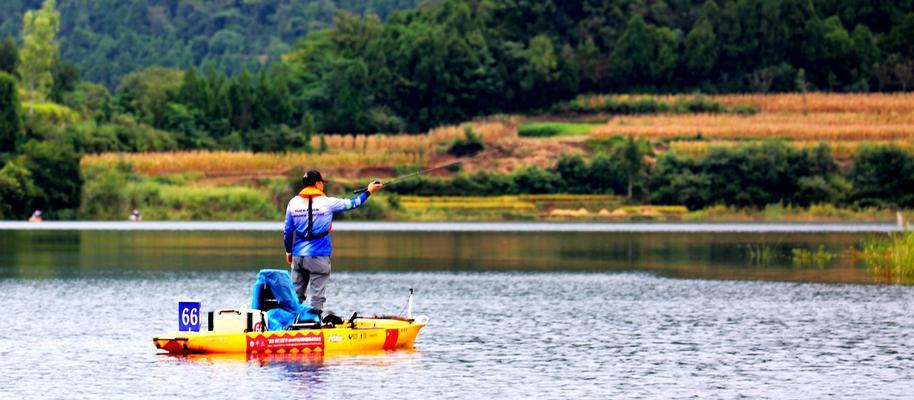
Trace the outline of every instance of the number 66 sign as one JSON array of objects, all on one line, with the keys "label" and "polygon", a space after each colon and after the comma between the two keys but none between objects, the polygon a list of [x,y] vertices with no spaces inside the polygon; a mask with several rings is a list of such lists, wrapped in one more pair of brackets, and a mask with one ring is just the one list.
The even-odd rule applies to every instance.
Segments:
[{"label": "number 66 sign", "polygon": [[201,325],[200,315],[201,305],[201,301],[197,300],[178,301],[178,314],[179,318],[178,323],[179,326],[178,331],[190,331],[199,332]]}]

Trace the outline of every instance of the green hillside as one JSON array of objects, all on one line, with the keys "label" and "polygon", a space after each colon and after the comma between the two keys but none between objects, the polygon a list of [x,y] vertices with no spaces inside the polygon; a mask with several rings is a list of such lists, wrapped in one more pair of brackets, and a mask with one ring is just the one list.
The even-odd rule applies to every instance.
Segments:
[{"label": "green hillside", "polygon": [[[393,11],[409,8],[415,5],[416,0],[302,0],[59,0],[57,8],[61,15],[61,58],[76,65],[84,79],[115,88],[123,75],[153,65],[171,66],[185,68],[191,65],[202,65],[211,61],[230,75],[244,68],[257,69],[261,61],[274,61],[290,49],[290,45],[310,31],[330,26],[334,15],[343,10],[358,14],[376,14],[384,18]],[[0,37],[8,35],[19,36],[25,10],[41,8],[42,0],[5,0],[0,3]]]},{"label": "green hillside", "polygon": [[[435,128],[495,115],[495,121],[520,114],[544,123],[564,119],[600,125],[616,115],[677,114],[739,115],[739,130],[759,108],[740,101],[723,104],[703,96],[592,96],[601,93],[772,93],[796,91],[804,119],[815,102],[807,102],[808,92],[905,92],[914,88],[914,4],[909,0],[868,3],[846,0],[565,1],[447,0],[407,2],[305,2],[256,0],[166,1],[62,0],[3,1],[0,28],[16,36],[0,42],[0,215],[17,216],[39,207],[60,220],[77,216],[88,179],[78,163],[83,154],[191,150],[328,153],[327,133],[423,133]],[[615,154],[623,124],[621,119],[586,142],[560,147],[545,145],[538,158],[556,160],[564,150],[594,150],[592,159],[569,162],[569,175],[531,168],[517,174],[517,190],[533,194],[575,192],[585,188],[700,207],[718,204],[758,207],[781,203],[805,205],[813,200],[845,204],[914,207],[913,158],[904,150],[906,143],[885,143],[877,152],[845,151],[844,161],[853,153],[868,155],[886,169],[852,168],[848,176],[861,176],[851,192],[830,167],[816,173],[783,169],[790,186],[761,172],[805,165],[794,161],[811,157],[809,146],[778,148],[774,167],[746,162],[776,154],[770,147],[709,151],[708,161],[664,158],[648,164],[634,152]],[[719,160],[735,160],[725,170],[744,177],[748,172],[761,174],[759,190],[704,191],[670,198],[661,188],[691,189],[715,180]],[[518,134],[549,139],[583,135],[589,125],[539,125],[529,125]],[[422,153],[460,155],[479,145],[476,135],[462,131]],[[880,117],[886,124],[855,133],[890,138],[903,135],[912,118],[888,113]],[[790,124],[778,135],[790,137],[823,124]],[[864,115],[852,121],[830,116],[811,121],[843,126],[873,117]],[[586,173],[583,165],[602,170],[630,172],[609,180],[609,173]],[[649,171],[662,182],[658,187],[637,184]],[[570,175],[601,186],[567,185]],[[702,130],[691,129],[677,135],[701,139]],[[507,189],[507,179],[497,176],[493,187]],[[870,178],[870,174],[899,184],[899,189]],[[114,189],[130,178],[127,174],[110,181]],[[628,137],[657,134],[660,129],[651,128]],[[372,167],[353,157],[350,168]],[[910,104],[901,94],[890,103]],[[788,116],[761,116],[784,123]],[[808,191],[795,196],[801,180]],[[877,114],[887,108],[861,107]],[[810,136],[832,140],[824,131]],[[855,200],[841,197],[848,192],[859,194]],[[854,168],[872,160],[853,160]],[[738,187],[714,184],[713,189]],[[541,162],[537,167],[560,168]]]}]

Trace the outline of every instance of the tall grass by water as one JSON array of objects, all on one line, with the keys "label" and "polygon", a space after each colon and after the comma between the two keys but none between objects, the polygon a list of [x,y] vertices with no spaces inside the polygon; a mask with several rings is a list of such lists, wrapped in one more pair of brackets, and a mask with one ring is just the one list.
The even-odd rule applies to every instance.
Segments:
[{"label": "tall grass by water", "polygon": [[914,230],[897,233],[892,233],[885,237],[875,237],[867,239],[862,246],[862,258],[870,269],[876,274],[896,283],[914,283]]}]

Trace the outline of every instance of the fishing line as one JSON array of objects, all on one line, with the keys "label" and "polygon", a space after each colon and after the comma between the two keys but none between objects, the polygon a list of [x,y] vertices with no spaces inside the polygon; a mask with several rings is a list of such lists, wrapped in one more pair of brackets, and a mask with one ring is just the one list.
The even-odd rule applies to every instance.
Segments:
[{"label": "fishing line", "polygon": [[[422,175],[427,173],[433,171],[448,167],[465,162],[468,159],[461,159],[454,161],[431,168],[396,177],[386,182],[382,183],[383,185],[387,185],[410,178],[416,176]],[[367,191],[367,186],[353,191],[354,194],[359,194]],[[476,156],[472,156],[468,158],[471,159]],[[380,181],[373,181],[377,183],[381,183]]]}]

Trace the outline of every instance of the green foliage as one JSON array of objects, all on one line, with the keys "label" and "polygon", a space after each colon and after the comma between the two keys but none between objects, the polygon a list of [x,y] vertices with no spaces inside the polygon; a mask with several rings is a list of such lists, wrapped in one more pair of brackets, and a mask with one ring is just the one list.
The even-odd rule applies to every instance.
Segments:
[{"label": "green foliage", "polygon": [[84,116],[94,116],[101,120],[107,120],[111,117],[110,112],[112,97],[105,86],[87,82],[78,82],[72,90],[65,92],[60,95],[60,103]]},{"label": "green foliage", "polygon": [[372,195],[370,199],[358,208],[347,212],[334,214],[334,219],[339,220],[381,220],[386,218],[389,212],[390,204],[382,198],[384,197]]},{"label": "green foliage", "polygon": [[686,68],[692,75],[698,79],[706,79],[717,61],[718,57],[719,45],[711,23],[706,17],[698,20],[686,37],[684,45],[685,49],[684,59]]},{"label": "green foliage", "polygon": [[126,190],[128,183],[141,179],[132,173],[132,167],[129,163],[123,162],[117,164],[113,167],[99,165],[91,166],[83,171],[85,182],[82,193],[79,212],[79,218],[90,220],[116,220],[125,219],[135,205],[130,204]]},{"label": "green foliage", "polygon": [[323,134],[319,135],[319,143],[318,154],[322,154],[328,151],[329,147]]},{"label": "green foliage", "polygon": [[739,115],[756,115],[759,111],[758,107],[754,105],[737,105],[732,108],[732,113]]},{"label": "green foliage", "polygon": [[473,131],[471,127],[467,126],[464,130],[464,139],[456,138],[452,143],[448,151],[449,154],[459,157],[469,156],[473,156],[485,149],[485,145],[481,138]]},{"label": "green foliage", "polygon": [[[199,66],[211,61],[230,74],[237,74],[242,68],[255,69],[263,63],[268,64],[278,61],[294,42],[314,30],[331,26],[333,16],[341,12],[350,12],[356,15],[376,14],[385,18],[393,12],[417,5],[416,0],[390,0],[302,2],[272,0],[238,1],[175,0],[166,2],[151,0],[111,1],[105,0],[86,0],[77,2],[63,1],[58,5],[61,15],[60,39],[63,58],[75,62],[87,79],[114,89],[123,75],[155,65],[174,67]],[[37,0],[4,0],[0,6],[0,34],[19,33],[21,20],[7,16],[19,15],[36,4]]]},{"label": "green foliage", "polygon": [[11,75],[18,73],[18,68],[20,60],[19,50],[15,42],[11,36],[7,35],[0,45],[0,72],[4,72]]},{"label": "green foliage", "polygon": [[22,119],[19,96],[15,79],[10,75],[5,72],[0,72],[0,154],[5,153],[16,153],[20,141],[22,136]]},{"label": "green foliage", "polygon": [[852,202],[859,206],[887,206],[891,205],[906,206],[914,205],[914,159],[900,148],[892,146],[865,146],[860,148],[853,158],[852,165],[849,173],[850,181],[854,188],[851,198]]},{"label": "green foliage", "polygon": [[118,87],[117,100],[118,105],[125,111],[134,114],[143,122],[157,128],[161,128],[165,126],[168,103],[176,98],[181,86],[184,71],[155,66],[125,76]]},{"label": "green foliage", "polygon": [[804,267],[811,266],[815,266],[819,268],[824,268],[835,256],[835,254],[825,250],[824,245],[819,245],[819,247],[814,251],[802,248],[796,248],[792,249],[791,254],[792,263],[796,266]]},{"label": "green foliage", "polygon": [[850,185],[839,174],[830,150],[825,144],[814,149],[797,150],[781,142],[774,141],[758,144],[750,144],[735,148],[713,148],[702,158],[697,160],[681,158],[673,153],[667,153],[660,157],[652,173],[650,184],[652,202],[659,204],[682,204],[692,209],[703,208],[713,204],[722,204],[740,207],[763,207],[769,204],[785,203],[806,206],[819,203],[843,201],[845,193],[850,192]]},{"label": "green foliage", "polygon": [[256,100],[255,87],[253,82],[247,69],[243,69],[241,73],[236,78],[232,80],[228,87],[228,99],[231,106],[230,122],[232,127],[239,130],[247,130],[253,128],[255,124],[254,117],[254,105]]},{"label": "green foliage", "polygon": [[306,142],[306,136],[299,131],[292,129],[285,125],[280,125],[269,128],[265,128],[257,131],[246,131],[250,133],[244,140],[248,147],[257,152],[277,152],[308,151],[310,148],[310,144]]},{"label": "green foliage", "polygon": [[37,197],[39,193],[38,189],[32,180],[31,172],[17,161],[11,161],[6,163],[0,171],[0,219],[23,219],[28,215],[33,199]]},{"label": "green foliage", "polygon": [[868,268],[876,274],[884,276],[894,282],[903,283],[909,283],[914,282],[914,232],[910,231],[889,234],[887,238],[871,237],[862,243],[862,257]]},{"label": "green foliage", "polygon": [[582,157],[577,155],[571,156],[563,154],[556,163],[554,170],[560,177],[567,189],[571,193],[587,193],[589,190],[590,170]]},{"label": "green foliage", "polygon": [[554,193],[560,192],[564,185],[559,174],[534,167],[525,167],[513,172],[512,177],[519,193],[539,194]]},{"label": "green foliage", "polygon": [[66,93],[71,92],[75,89],[80,80],[79,71],[75,65],[65,62],[58,61],[52,68],[53,83],[48,97],[55,102],[62,102],[63,97]]},{"label": "green foliage", "polygon": [[23,47],[20,53],[19,75],[30,94],[30,103],[35,96],[49,96],[53,82],[53,69],[59,59],[59,44],[54,39],[60,28],[60,14],[55,10],[56,0],[44,0],[41,10],[26,12],[23,19],[22,37],[23,41]]},{"label": "green foliage", "polygon": [[63,131],[54,135],[58,140],[68,143],[78,151],[84,153],[161,151],[174,150],[178,147],[172,135],[143,124],[138,123],[131,117],[127,115],[116,115],[108,122],[98,122],[94,120],[89,120],[67,125]]},{"label": "green foliage", "polygon": [[530,123],[522,125],[518,129],[518,135],[522,137],[547,137],[573,135],[584,135],[598,125],[592,124],[560,123],[551,122],[547,123]]},{"label": "green foliage", "polygon": [[617,164],[621,172],[626,176],[627,182],[627,198],[631,200],[636,183],[639,187],[644,179],[645,168],[644,159],[645,153],[642,147],[635,141],[633,137],[628,137],[625,143],[616,149],[612,157],[617,160]]},{"label": "green foliage", "polygon": [[765,244],[761,244],[759,245],[751,245],[747,246],[747,256],[750,261],[755,264],[764,265],[768,265],[772,258],[772,254],[773,250],[771,245]]},{"label": "green foliage", "polygon": [[24,165],[31,173],[34,184],[41,190],[33,201],[34,207],[47,211],[46,215],[50,218],[65,210],[74,210],[79,207],[82,179],[79,166],[79,156],[70,145],[54,141],[47,141],[39,142],[32,140],[24,144]]},{"label": "green foliage", "polygon": [[730,110],[706,96],[698,94],[690,96],[683,96],[669,101],[661,99],[655,96],[603,96],[603,101],[597,102],[588,96],[580,96],[572,100],[556,104],[552,107],[552,111],[560,113],[583,114],[603,113],[616,114],[649,114],[672,113],[719,113],[726,112],[741,113],[748,109],[753,113],[759,111],[752,106],[737,106]]},{"label": "green foliage", "polygon": [[77,122],[81,119],[80,115],[75,111],[65,106],[56,103],[40,101],[42,102],[34,102],[30,104],[32,113],[28,117],[33,120],[39,120],[61,126]]},{"label": "green foliage", "polygon": [[[296,147],[273,141],[283,125],[310,133],[417,132],[491,113],[537,112],[557,103],[552,111],[578,113],[730,112],[748,114],[758,111],[748,106],[728,109],[700,95],[664,102],[652,97],[621,98],[608,95],[602,105],[570,99],[588,92],[777,91],[823,88],[834,90],[905,89],[914,86],[908,29],[912,24],[912,5],[895,2],[865,12],[852,4],[821,1],[761,3],[752,1],[715,3],[677,2],[646,8],[630,3],[581,8],[576,2],[550,2],[547,7],[528,2],[444,0],[391,15],[390,11],[415,4],[411,1],[324,2],[322,8],[269,0],[225,4],[179,0],[167,6],[145,0],[112,3],[92,0],[85,4],[62,4],[60,23],[64,57],[80,67],[83,76],[111,85],[123,75],[114,105],[102,101],[87,107],[86,96],[101,94],[74,83],[79,71],[55,59],[48,67],[52,73],[51,98],[104,122],[118,113],[132,114],[137,121],[174,133],[180,148],[254,149]],[[20,0],[14,0],[2,10],[14,15],[27,6]],[[191,68],[185,72],[161,67],[138,69],[154,63]],[[521,133],[548,134],[546,129],[523,128]],[[54,15],[52,1],[46,10],[29,15]],[[0,23],[0,31],[10,31],[16,22]],[[364,10],[380,11],[386,22]],[[342,7],[359,12],[334,14]],[[280,15],[284,23],[268,22]],[[312,127],[303,128],[307,116]]]},{"label": "green foliage", "polygon": [[645,87],[665,84],[669,82],[678,62],[676,49],[679,45],[680,38],[678,34],[668,28],[656,26],[645,22],[642,17],[635,15],[629,20],[625,30],[616,42],[610,57],[610,68],[619,84],[631,87]]},{"label": "green foliage", "polygon": [[84,171],[86,179],[79,216],[84,219],[113,220],[126,219],[132,209],[140,209],[145,220],[272,220],[280,218],[280,209],[265,193],[271,190],[270,182],[265,182],[266,188],[250,187],[196,187],[187,184],[186,179],[181,177],[148,178],[135,174],[128,163],[120,163],[113,168],[105,167],[90,167]]}]

